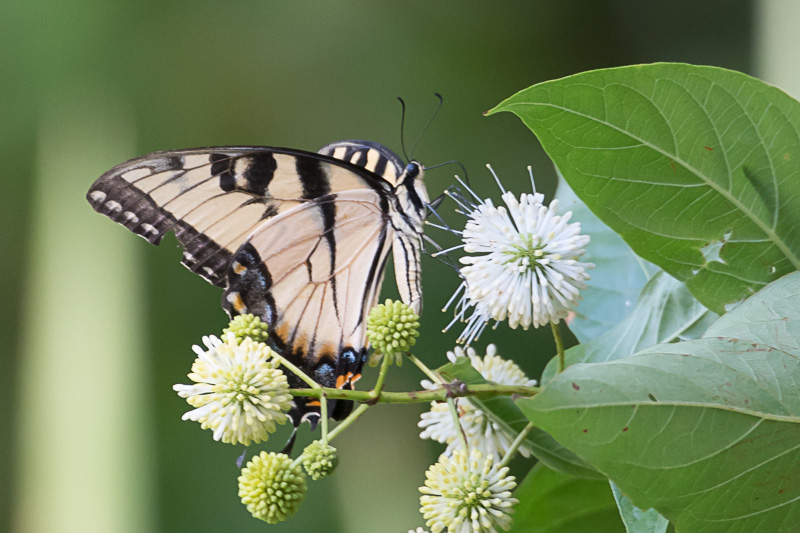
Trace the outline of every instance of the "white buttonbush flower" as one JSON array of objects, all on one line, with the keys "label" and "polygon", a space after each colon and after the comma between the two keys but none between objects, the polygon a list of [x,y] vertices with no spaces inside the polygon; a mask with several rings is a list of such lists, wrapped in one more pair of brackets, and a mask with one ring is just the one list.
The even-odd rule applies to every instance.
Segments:
[{"label": "white buttonbush flower", "polygon": [[212,429],[214,440],[235,444],[239,443],[249,446],[251,442],[265,441],[276,428],[276,424],[284,424],[288,418],[286,414],[291,407],[292,397],[288,392],[289,386],[286,377],[279,367],[280,363],[267,345],[246,338],[239,343],[234,335],[229,335],[226,343],[214,336],[202,338],[206,349],[196,346],[192,347],[197,357],[188,376],[195,383],[191,385],[176,385],[172,388],[195,409],[184,414],[182,419],[200,422],[203,429]]},{"label": "white buttonbush flower", "polygon": [[[482,411],[474,406],[465,398],[460,398],[457,404],[461,427],[466,435],[469,447],[479,450],[486,456],[490,456],[498,460],[505,455],[516,436],[507,434],[502,427],[494,422]],[[479,357],[471,346],[465,350],[457,346],[454,352],[448,352],[447,356],[452,363],[461,357],[469,357],[472,366],[487,380],[500,385],[523,386],[536,386],[536,380],[529,380],[516,363],[498,356],[496,345],[488,345],[485,357]],[[425,439],[431,439],[448,445],[445,454],[450,455],[456,450],[463,449],[458,429],[447,404],[442,402],[432,402],[430,411],[422,414],[418,426],[423,429],[419,437]],[[519,452],[527,458],[531,453],[524,444],[519,447]],[[438,386],[428,381],[422,381],[423,388],[432,389]]]},{"label": "white buttonbush flower", "polygon": [[498,529],[509,530],[512,520],[510,514],[518,500],[511,496],[513,490],[516,486],[515,478],[508,475],[508,467],[499,467],[491,457],[484,457],[480,451],[473,450],[468,454],[463,449],[454,453],[452,457],[441,456],[436,464],[432,465],[426,473],[425,486],[419,489],[423,494],[420,499],[421,512],[432,532],[470,533],[475,532],[496,533]]},{"label": "white buttonbush flower", "polygon": [[468,344],[478,337],[490,319],[500,322],[508,320],[510,327],[537,327],[562,320],[576,306],[581,297],[579,291],[585,287],[593,264],[579,261],[591,237],[580,234],[580,223],[569,223],[572,211],[558,216],[558,200],[553,200],[549,206],[544,205],[544,196],[539,193],[515,195],[504,190],[493,170],[488,165],[503,193],[501,197],[505,205],[496,207],[490,199],[482,200],[467,187],[478,203],[456,198],[469,217],[462,235],[464,251],[470,254],[459,259],[464,266],[459,270],[464,281],[452,299],[460,298],[456,306],[456,316],[451,325],[458,320],[467,321],[467,326],[458,341]]}]

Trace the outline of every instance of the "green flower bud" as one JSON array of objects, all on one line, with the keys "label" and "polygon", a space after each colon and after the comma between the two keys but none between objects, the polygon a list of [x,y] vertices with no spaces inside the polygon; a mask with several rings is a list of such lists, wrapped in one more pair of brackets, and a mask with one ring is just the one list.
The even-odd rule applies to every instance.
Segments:
[{"label": "green flower bud", "polygon": [[415,345],[416,338],[419,334],[418,329],[420,325],[418,316],[409,306],[402,302],[387,299],[385,303],[375,306],[370,312],[367,323],[367,336],[374,350],[369,362],[372,366],[376,365],[382,356],[395,357],[398,365],[402,363],[402,355]]},{"label": "green flower bud", "polygon": [[258,317],[251,314],[245,314],[234,317],[230,322],[228,327],[223,330],[223,339],[225,339],[231,332],[239,342],[245,338],[249,337],[258,342],[266,343],[268,336],[268,326]]},{"label": "green flower bud", "polygon": [[333,447],[320,441],[314,441],[305,449],[302,455],[302,464],[308,474],[313,480],[317,480],[332,474],[339,462],[337,450]]},{"label": "green flower bud", "polygon": [[275,524],[286,520],[296,513],[305,496],[307,489],[305,475],[299,465],[294,465],[292,459],[284,454],[262,452],[256,456],[246,465],[238,479],[239,485],[239,495],[242,502],[253,516],[270,524]]}]

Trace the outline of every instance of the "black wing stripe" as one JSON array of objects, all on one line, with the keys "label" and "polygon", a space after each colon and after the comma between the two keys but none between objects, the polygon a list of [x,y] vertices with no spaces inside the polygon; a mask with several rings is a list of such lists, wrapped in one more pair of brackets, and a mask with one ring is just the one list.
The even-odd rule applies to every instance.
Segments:
[{"label": "black wing stripe", "polygon": [[382,176],[385,174],[388,162],[389,162],[387,158],[381,155],[377,161],[373,170],[375,174]]},{"label": "black wing stripe", "polygon": [[320,160],[308,158],[296,158],[296,170],[303,190],[302,195],[302,199],[315,199],[326,195],[331,192],[330,181],[323,168]]},{"label": "black wing stripe", "polygon": [[372,150],[360,150],[356,154],[351,160],[355,165],[362,167],[366,167],[368,159],[368,153]]},{"label": "black wing stripe", "polygon": [[261,196],[266,194],[274,176],[275,171],[277,168],[277,163],[273,154],[268,152],[260,152],[250,156],[251,161],[244,173],[244,177],[247,184],[247,190],[252,193]]},{"label": "black wing stripe", "polygon": [[210,171],[212,176],[219,176],[219,188],[226,192],[233,191],[236,187],[236,179],[232,168],[234,160],[225,154],[217,153],[210,153],[209,158],[212,163]]}]

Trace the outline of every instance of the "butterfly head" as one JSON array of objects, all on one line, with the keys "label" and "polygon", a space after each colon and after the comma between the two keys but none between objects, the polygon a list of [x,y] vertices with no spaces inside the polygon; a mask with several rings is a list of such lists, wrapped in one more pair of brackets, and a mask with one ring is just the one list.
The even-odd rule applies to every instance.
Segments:
[{"label": "butterfly head", "polygon": [[402,174],[398,180],[397,190],[398,196],[404,212],[414,220],[414,224],[420,228],[425,217],[426,211],[426,206],[429,202],[429,197],[423,180],[424,168],[418,161],[411,161],[406,166]]},{"label": "butterfly head", "polygon": [[413,180],[418,178],[421,179],[423,172],[423,167],[419,162],[415,161],[410,161],[406,166],[403,175],[403,179]]}]

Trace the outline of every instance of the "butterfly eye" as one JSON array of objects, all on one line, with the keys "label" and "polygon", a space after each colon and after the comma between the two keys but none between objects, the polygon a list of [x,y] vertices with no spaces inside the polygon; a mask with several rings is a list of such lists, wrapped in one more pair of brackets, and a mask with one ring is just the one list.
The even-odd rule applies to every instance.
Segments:
[{"label": "butterfly eye", "polygon": [[405,173],[406,177],[411,179],[415,178],[420,175],[421,170],[421,166],[417,161],[412,161],[406,166]]}]

